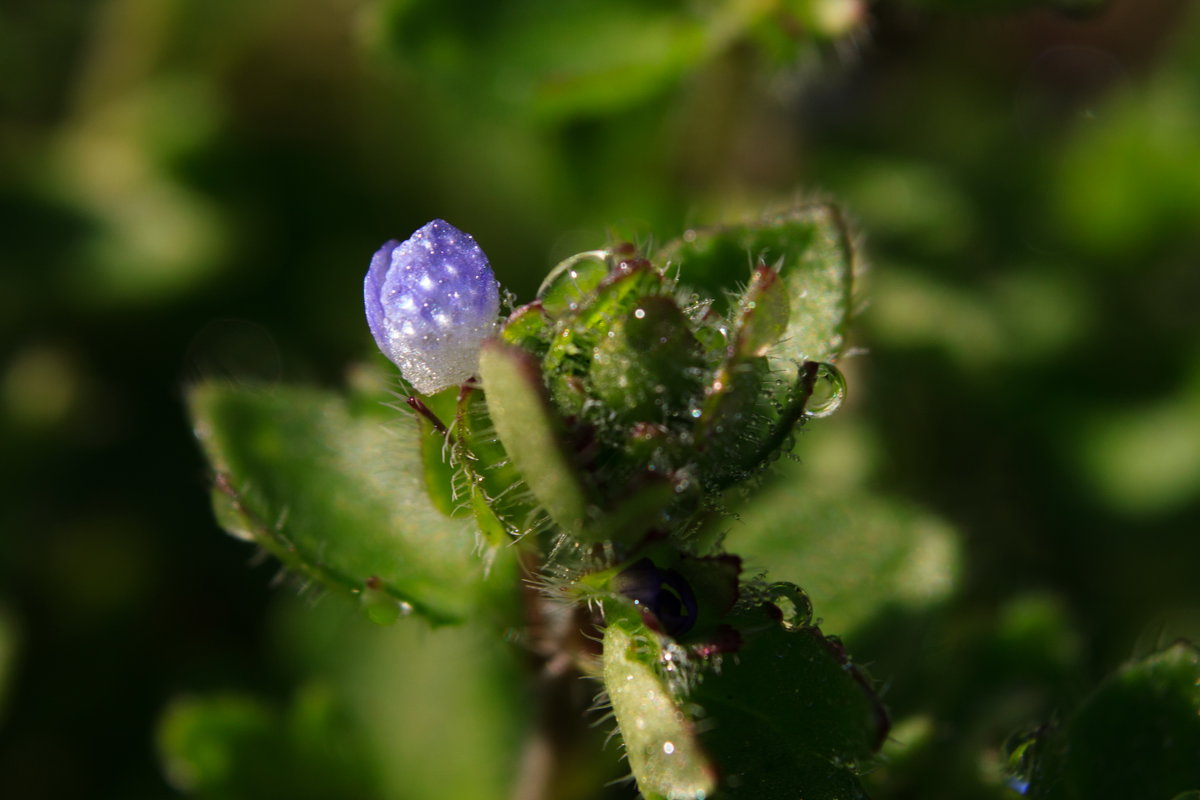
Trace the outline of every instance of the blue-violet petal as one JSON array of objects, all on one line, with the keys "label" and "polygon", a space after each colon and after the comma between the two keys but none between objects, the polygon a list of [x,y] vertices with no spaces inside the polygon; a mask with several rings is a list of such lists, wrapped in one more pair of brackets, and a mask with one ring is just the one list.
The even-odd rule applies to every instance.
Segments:
[{"label": "blue-violet petal", "polygon": [[495,332],[499,310],[499,288],[486,256],[471,236],[440,219],[429,222],[404,242],[389,241],[375,253],[363,286],[367,321],[380,350],[399,367],[403,376],[419,392],[428,394],[462,382],[477,372],[480,344]]}]

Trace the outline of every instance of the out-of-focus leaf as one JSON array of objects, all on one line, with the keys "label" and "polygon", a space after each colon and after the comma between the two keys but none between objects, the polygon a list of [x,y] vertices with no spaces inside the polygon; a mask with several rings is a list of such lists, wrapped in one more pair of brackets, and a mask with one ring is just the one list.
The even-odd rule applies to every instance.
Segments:
[{"label": "out-of-focus leaf", "polygon": [[809,205],[756,222],[689,231],[659,252],[655,261],[680,270],[682,282],[702,289],[722,302],[723,291],[758,262],[776,266],[787,290],[790,317],[780,342],[770,352],[770,360],[784,370],[797,361],[835,361],[845,349],[845,337],[854,302],[855,255],[849,231],[838,209],[828,205]]},{"label": "out-of-focus leaf", "polygon": [[465,94],[472,105],[505,108],[509,113],[553,121],[620,111],[659,95],[705,63],[751,38],[780,62],[789,63],[817,41],[846,34],[865,20],[863,0],[789,0],[783,3],[657,2],[614,0],[598,5],[580,0],[518,0],[485,6],[463,0],[391,0],[381,3],[372,30],[378,46],[440,88]]},{"label": "out-of-focus leaf", "polygon": [[1124,666],[1095,692],[1064,726],[1043,732],[1041,736],[1017,746],[1014,755],[1029,781],[1029,796],[1037,800],[1125,800],[1129,798],[1166,799],[1200,788],[1200,650],[1190,643],[1181,642],[1158,653]]},{"label": "out-of-focus leaf", "polygon": [[18,633],[15,621],[11,614],[6,607],[0,604],[0,718],[2,720],[8,693],[9,682],[13,673],[18,651]]},{"label": "out-of-focus leaf", "polygon": [[358,739],[337,710],[329,691],[312,685],[299,694],[285,713],[255,698],[232,694],[185,698],[175,701],[167,710],[159,725],[158,744],[166,775],[178,790],[201,797],[225,800],[260,800],[265,797],[310,798],[314,800],[343,797],[380,798],[376,771]]},{"label": "out-of-focus leaf", "polygon": [[1138,270],[1144,265],[1135,255],[1153,244],[1194,230],[1195,210],[1200,199],[1200,110],[1194,82],[1160,78],[1149,86],[1112,98],[1104,112],[1105,124],[1084,129],[1065,151],[1056,174],[1049,182],[1055,223],[1072,244],[1119,269]]},{"label": "out-of-focus leaf", "polygon": [[990,14],[1021,11],[1040,6],[1054,8],[1066,13],[1083,15],[1095,12],[1104,7],[1107,0],[914,0],[914,5],[921,5],[936,9],[969,14]]},{"label": "out-of-focus leaf", "polygon": [[1178,392],[1166,398],[1134,408],[1108,410],[1085,421],[1077,437],[1077,449],[1084,472],[1110,507],[1127,514],[1148,516],[1174,510],[1193,501],[1200,486],[1200,369],[1193,369],[1192,374]]},{"label": "out-of-focus leaf", "polygon": [[601,5],[573,0],[522,0],[488,6],[463,1],[393,0],[380,4],[378,45],[395,55],[402,64],[445,89],[466,94],[474,105],[494,107],[546,120],[617,111],[662,92],[689,70],[739,37],[762,12],[754,5],[737,4],[727,9],[716,3],[714,14],[694,5],[616,0]]},{"label": "out-of-focus leaf", "polygon": [[729,532],[729,544],[742,556],[752,571],[756,565],[769,566],[773,577],[795,581],[811,596],[827,628],[850,633],[884,609],[897,607],[922,608],[946,600],[957,586],[960,568],[959,544],[951,528],[941,520],[907,504],[858,491],[832,492],[811,487],[799,492],[795,482],[782,481],[740,507],[738,521],[721,523]]},{"label": "out-of-focus leaf", "polygon": [[437,622],[461,620],[478,601],[484,572],[474,552],[475,532],[470,519],[448,518],[435,508],[426,494],[415,422],[401,418],[392,423],[350,413],[343,399],[321,390],[300,388],[239,388],[206,382],[191,389],[189,403],[196,431],[216,475],[214,502],[220,523],[234,535],[260,544],[305,579],[357,595],[369,582]]},{"label": "out-of-focus leaf", "polygon": [[[536,712],[521,652],[496,636],[489,624],[471,624],[430,630],[427,626],[404,624],[384,629],[371,625],[335,597],[316,606],[284,596],[273,628],[283,662],[305,674],[319,674],[335,689],[378,770],[385,796],[400,800],[443,797],[459,800],[504,800],[513,796],[512,789]],[[609,761],[598,756],[599,742],[588,765],[580,768],[580,780],[597,785],[615,776],[589,773],[594,765],[610,770]],[[589,687],[579,681],[578,692],[586,697]]]},{"label": "out-of-focus leaf", "polygon": [[67,278],[73,291],[83,302],[99,305],[153,303],[171,300],[192,290],[215,273],[228,261],[231,232],[220,207],[173,174],[169,164],[173,153],[197,148],[212,132],[217,112],[214,95],[203,79],[147,79],[137,89],[100,101],[70,129],[55,151],[53,176],[61,180],[61,193],[92,218],[94,224]]}]

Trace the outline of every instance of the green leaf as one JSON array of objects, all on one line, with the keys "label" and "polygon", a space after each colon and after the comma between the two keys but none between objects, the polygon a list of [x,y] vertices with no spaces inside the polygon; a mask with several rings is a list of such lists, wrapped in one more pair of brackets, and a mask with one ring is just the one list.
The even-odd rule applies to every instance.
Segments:
[{"label": "green leaf", "polygon": [[773,620],[747,637],[745,644],[714,673],[706,676],[689,699],[704,709],[707,721],[702,741],[712,752],[726,780],[738,790],[729,796],[764,798],[827,798],[864,797],[852,767],[866,763],[880,747],[889,727],[888,718],[866,675],[849,661],[838,640],[825,637],[817,627],[803,625],[792,630]]},{"label": "green leaf", "polygon": [[806,606],[791,629],[778,618],[779,610],[770,604],[739,612],[731,620],[744,641],[739,649],[723,656],[718,669],[702,660],[697,662],[649,628],[634,608],[612,601],[605,606],[604,680],[639,788],[646,797],[697,798],[712,796],[719,775],[719,798],[835,800],[865,797],[853,769],[873,757],[886,734],[889,721],[865,674],[849,661],[839,643],[805,622]]},{"label": "green leaf", "polygon": [[839,211],[833,206],[821,204],[799,207],[752,223],[693,230],[666,246],[655,258],[657,264],[680,268],[682,281],[719,298],[735,276],[744,275],[747,265],[760,263],[776,266],[787,290],[790,319],[779,343],[769,354],[774,363],[788,365],[797,361],[835,361],[845,349],[847,323],[853,311],[853,286],[856,268],[854,251],[848,228]]},{"label": "green leaf", "polygon": [[624,740],[625,750],[640,792],[647,798],[694,798],[698,800],[712,795],[716,784],[716,771],[699,743],[695,728],[656,665],[662,659],[658,637],[646,627],[635,611],[631,612],[618,602],[606,608],[607,620],[603,645],[603,676],[605,687]]},{"label": "green leaf", "polygon": [[769,566],[773,576],[802,584],[829,628],[851,634],[887,610],[928,608],[946,600],[958,586],[961,558],[960,547],[953,530],[943,521],[906,503],[855,490],[837,491],[797,485],[797,480],[784,478],[737,509],[739,521],[719,523],[750,568]]},{"label": "green leaf", "polygon": [[528,353],[496,340],[489,340],[482,348],[479,368],[490,414],[500,441],[538,501],[563,530],[574,535],[582,534],[588,506],[584,490],[566,447],[562,422],[551,406],[541,379],[538,365]]},{"label": "green leaf", "polygon": [[554,402],[564,415],[579,414],[585,410],[586,386],[598,346],[627,313],[632,313],[636,304],[644,298],[664,293],[666,285],[661,274],[644,261],[624,262],[596,288],[588,303],[581,306],[577,312],[561,319],[542,363],[542,368]]},{"label": "green leaf", "polygon": [[483,569],[474,553],[476,534],[470,519],[452,519],[440,513],[426,495],[416,422],[402,417],[386,425],[376,417],[351,414],[342,398],[324,391],[305,388],[244,388],[205,382],[192,388],[188,399],[196,433],[215,473],[214,507],[219,521],[231,534],[261,545],[306,580],[358,595],[370,581],[397,601],[407,603],[436,623],[462,620],[481,598]]},{"label": "green leaf", "polygon": [[609,333],[594,348],[591,375],[596,394],[621,417],[633,421],[664,422],[674,415],[681,415],[688,400],[700,390],[698,378],[702,365],[699,344],[688,328],[688,321],[672,299],[661,295],[642,298],[636,307],[614,321]]},{"label": "green leaf", "polygon": [[259,800],[264,797],[319,798],[353,797],[364,798],[381,797],[375,768],[365,757],[356,733],[347,725],[328,690],[313,684],[298,694],[290,709],[283,712],[253,697],[231,694],[176,699],[164,714],[157,733],[158,746],[168,778],[177,789],[197,796],[227,800]]},{"label": "green leaf", "polygon": [[1102,684],[1066,724],[1018,748],[1016,757],[1023,757],[1030,783],[1029,795],[1036,800],[1127,800],[1132,797],[1168,800],[1181,793],[1200,790],[1200,649],[1190,643],[1180,642],[1163,651],[1126,665]]},{"label": "green leaf", "polygon": [[[455,800],[505,800],[514,796],[512,786],[520,774],[523,754],[535,732],[538,706],[525,652],[499,636],[491,618],[493,609],[486,609],[466,624],[429,631],[428,626],[404,624],[385,629],[372,626],[337,597],[315,606],[290,597],[276,610],[274,631],[280,660],[292,671],[319,676],[335,690],[364,748],[378,768],[385,795],[393,800],[448,798]],[[600,784],[614,776],[591,774],[590,765],[581,765],[579,772]],[[330,800],[358,800],[354,794],[332,795]]]},{"label": "green leaf", "polygon": [[463,472],[470,498],[471,507],[482,535],[487,543],[498,546],[537,528],[545,514],[540,512],[521,475],[497,437],[486,400],[479,388],[473,387],[459,394],[453,430],[457,452],[456,458]]},{"label": "green leaf", "polygon": [[753,272],[750,284],[741,300],[738,319],[737,348],[738,354],[747,358],[764,356],[786,331],[790,315],[788,288],[773,269],[760,264]]},{"label": "green leaf", "polygon": [[526,350],[539,358],[544,356],[549,344],[549,339],[552,334],[551,321],[540,301],[539,300],[516,309],[505,322],[499,334],[500,339]]},{"label": "green leaf", "polygon": [[457,387],[453,387],[421,400],[414,397],[408,401],[420,403],[432,416],[418,416],[419,441],[425,489],[434,507],[443,514],[449,516],[461,516],[469,512],[462,501],[455,495],[455,469],[451,457],[451,447],[444,421],[452,419],[456,409]]},{"label": "green leaf", "polygon": [[774,385],[771,396],[764,392],[766,364],[763,358],[746,360],[732,350],[729,359],[719,368],[704,400],[696,438],[702,443],[702,476],[707,484],[721,489],[745,479],[786,449],[798,423],[802,420],[820,376],[832,367],[808,361],[794,370],[794,382],[784,392]]},{"label": "green leaf", "polygon": [[661,93],[693,66],[709,56],[723,40],[739,34],[747,22],[730,13],[710,24],[689,9],[623,0],[602,3],[521,0],[485,7],[468,0],[390,0],[381,6],[387,47],[425,79],[468,99],[471,105],[485,110],[495,105],[513,116],[525,115],[550,120],[617,111]]}]

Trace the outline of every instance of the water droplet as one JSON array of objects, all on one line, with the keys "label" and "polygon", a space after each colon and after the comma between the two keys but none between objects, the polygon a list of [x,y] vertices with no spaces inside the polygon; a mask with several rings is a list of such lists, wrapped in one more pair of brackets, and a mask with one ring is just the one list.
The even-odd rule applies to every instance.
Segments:
[{"label": "water droplet", "polygon": [[634,315],[637,319],[641,319],[645,318],[646,314],[645,310],[641,308],[637,308],[634,312]]},{"label": "water droplet", "polygon": [[776,582],[767,587],[767,596],[770,602],[778,608],[782,614],[782,624],[788,630],[794,630],[805,627],[811,624],[813,613],[812,604],[807,594],[799,587],[794,584],[786,582]]},{"label": "water droplet", "polygon": [[1028,781],[1034,771],[1038,746],[1047,727],[1040,726],[1031,730],[1024,730],[1010,736],[1003,746],[1003,754],[1006,767],[1011,776],[1009,782],[1012,787],[1023,794],[1028,790]]},{"label": "water droplet", "polygon": [[841,405],[845,396],[846,388],[845,378],[839,369],[831,363],[820,363],[818,367],[812,393],[806,405],[805,412],[806,417],[813,419],[827,417],[833,414]]},{"label": "water droplet", "polygon": [[397,600],[386,591],[381,580],[375,576],[370,576],[360,594],[360,601],[366,614],[371,621],[381,625],[388,625],[393,623],[401,617],[407,616],[413,612],[413,608],[411,604],[405,601]]},{"label": "water droplet", "polygon": [[663,752],[668,755],[674,754],[675,748],[673,742],[668,741],[663,743]]}]

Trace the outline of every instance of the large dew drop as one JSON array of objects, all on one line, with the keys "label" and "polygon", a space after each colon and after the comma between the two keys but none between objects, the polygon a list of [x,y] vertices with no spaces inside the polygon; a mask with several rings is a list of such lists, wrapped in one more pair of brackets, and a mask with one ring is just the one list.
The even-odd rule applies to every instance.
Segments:
[{"label": "large dew drop", "polygon": [[794,630],[808,626],[812,623],[813,608],[807,593],[794,584],[786,582],[776,582],[767,587],[767,596],[770,602],[778,608],[782,614],[782,625],[789,630]]},{"label": "large dew drop", "polygon": [[812,393],[805,407],[805,416],[811,419],[828,417],[838,410],[844,399],[846,390],[846,381],[840,370],[831,363],[820,363],[818,368]]}]

